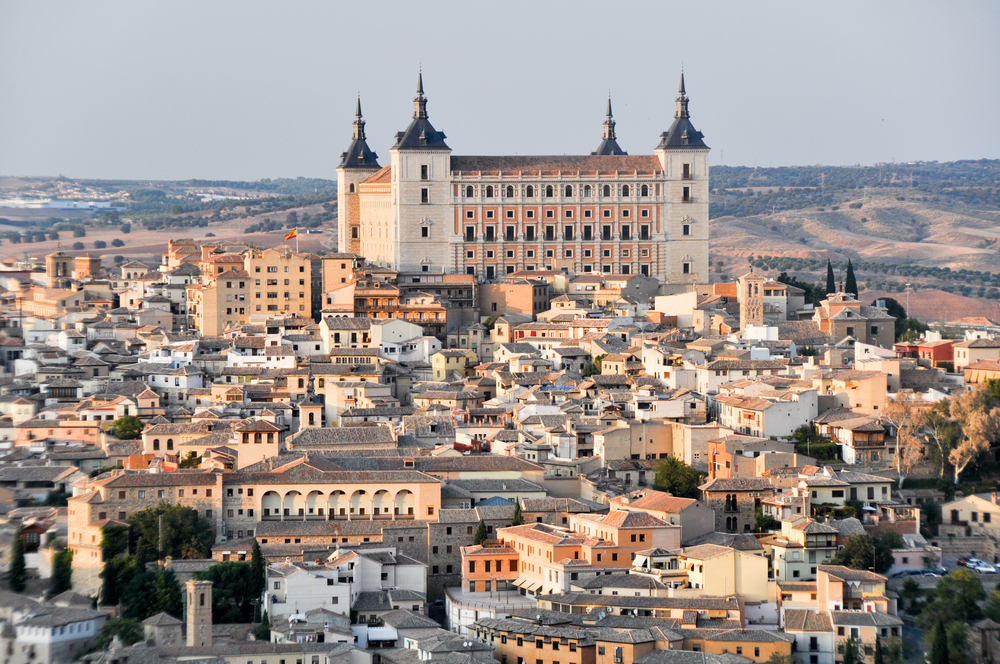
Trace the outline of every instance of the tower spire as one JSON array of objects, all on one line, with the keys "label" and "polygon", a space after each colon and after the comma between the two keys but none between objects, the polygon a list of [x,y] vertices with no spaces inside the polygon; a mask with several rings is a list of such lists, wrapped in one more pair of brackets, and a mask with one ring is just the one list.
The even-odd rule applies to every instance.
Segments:
[{"label": "tower spire", "polygon": [[616,141],[615,128],[615,122],[613,118],[611,97],[609,93],[607,106],[606,119],[604,123],[604,141]]},{"label": "tower spire", "polygon": [[426,102],[424,95],[422,80],[422,67],[418,75],[418,85],[416,95],[414,99],[415,109],[413,119],[427,119]]},{"label": "tower spire", "polygon": [[686,94],[683,69],[682,70],[678,95],[676,98],[677,108],[675,118],[689,118],[688,105],[689,100]]},{"label": "tower spire", "polygon": [[360,99],[360,93],[358,96],[356,110],[356,118],[353,124],[354,129],[353,136],[353,141],[365,141],[366,139],[364,127],[365,127],[365,122],[363,118]]}]

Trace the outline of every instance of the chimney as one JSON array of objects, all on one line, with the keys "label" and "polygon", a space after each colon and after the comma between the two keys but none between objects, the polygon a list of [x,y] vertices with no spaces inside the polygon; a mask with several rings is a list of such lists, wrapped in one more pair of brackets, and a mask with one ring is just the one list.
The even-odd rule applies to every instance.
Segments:
[{"label": "chimney", "polygon": [[992,504],[997,505],[997,495],[996,491],[991,493],[991,498]]}]

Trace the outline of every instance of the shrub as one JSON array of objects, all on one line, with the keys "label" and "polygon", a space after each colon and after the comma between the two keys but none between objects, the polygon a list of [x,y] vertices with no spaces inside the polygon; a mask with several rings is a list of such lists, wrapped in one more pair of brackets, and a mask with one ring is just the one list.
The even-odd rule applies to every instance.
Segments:
[{"label": "shrub", "polygon": [[112,242],[112,246],[115,247],[122,247],[125,245],[124,241],[119,238],[115,238]]},{"label": "shrub", "polygon": [[106,248],[107,244],[105,241],[101,240],[96,240],[94,243],[94,247],[97,249],[102,249]]},{"label": "shrub", "polygon": [[75,250],[82,250],[86,247],[85,246],[82,242],[77,242],[73,243],[72,248]]}]

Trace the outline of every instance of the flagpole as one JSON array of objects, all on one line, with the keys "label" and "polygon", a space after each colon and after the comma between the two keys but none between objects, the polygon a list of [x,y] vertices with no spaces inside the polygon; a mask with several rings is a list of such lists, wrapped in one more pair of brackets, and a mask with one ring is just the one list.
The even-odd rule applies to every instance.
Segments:
[{"label": "flagpole", "polygon": [[299,253],[299,243],[297,231],[297,227],[295,230],[296,248],[296,253]]}]

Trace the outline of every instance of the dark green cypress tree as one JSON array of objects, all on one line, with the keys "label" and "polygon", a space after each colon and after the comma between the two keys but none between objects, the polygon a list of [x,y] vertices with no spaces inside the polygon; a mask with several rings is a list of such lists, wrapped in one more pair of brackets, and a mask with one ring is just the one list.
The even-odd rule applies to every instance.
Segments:
[{"label": "dark green cypress tree", "polygon": [[24,552],[23,533],[23,528],[19,527],[15,533],[12,548],[8,576],[8,583],[11,590],[15,592],[23,592],[26,586],[26,565]]},{"label": "dark green cypress tree", "polygon": [[483,520],[480,521],[474,536],[474,543],[477,545],[482,545],[486,542],[487,538],[487,531],[486,526]]},{"label": "dark green cypress tree", "polygon": [[[255,598],[262,602],[264,601],[262,596],[266,583],[266,562],[263,558],[258,542],[255,540],[252,548],[250,565],[251,577],[250,584],[248,590],[251,598]],[[260,602],[254,605],[255,609],[255,613],[259,610]]]},{"label": "dark green cypress tree", "polygon": [[947,635],[945,626],[943,621],[939,620],[931,635],[932,640],[928,664],[950,664],[950,659],[948,650]]},{"label": "dark green cypress tree", "polygon": [[827,269],[826,284],[826,293],[828,294],[837,292],[834,274],[831,261],[828,259]]},{"label": "dark green cypress tree", "polygon": [[843,660],[842,664],[861,664],[859,656],[857,641],[853,638],[849,638],[846,642]]},{"label": "dark green cypress tree", "polygon": [[270,632],[271,632],[269,619],[267,611],[264,609],[261,623],[256,630],[254,635],[256,640],[261,641],[270,641]]},{"label": "dark green cypress tree", "polygon": [[880,637],[876,635],[875,647],[874,656],[874,664],[884,664],[884,656],[882,644]]},{"label": "dark green cypress tree", "polygon": [[516,501],[515,505],[515,509],[512,521],[512,526],[518,526],[524,524],[524,520],[521,508],[520,502]]},{"label": "dark green cypress tree", "polygon": [[859,291],[851,260],[849,259],[846,272],[845,283],[845,292],[852,294],[857,298],[859,294]]},{"label": "dark green cypress tree", "polygon": [[51,579],[52,583],[52,594],[59,594],[72,589],[72,569],[73,551],[70,549],[65,549],[54,554],[52,573]]}]

